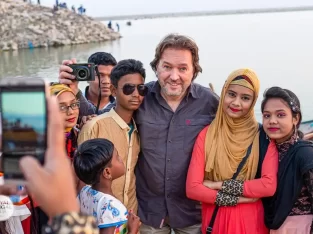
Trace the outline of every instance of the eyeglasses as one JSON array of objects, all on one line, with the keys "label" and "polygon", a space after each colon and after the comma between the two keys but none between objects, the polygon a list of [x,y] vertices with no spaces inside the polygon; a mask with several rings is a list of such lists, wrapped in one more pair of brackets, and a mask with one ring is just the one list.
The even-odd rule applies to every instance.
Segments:
[{"label": "eyeglasses", "polygon": [[78,102],[74,102],[76,103],[73,103],[68,106],[64,105],[60,105],[59,107],[61,112],[65,112],[64,113],[68,112],[69,108],[71,108],[73,110],[79,109],[80,105],[80,103]]},{"label": "eyeglasses", "polygon": [[124,94],[127,95],[131,95],[135,90],[137,86],[137,89],[140,96],[145,96],[147,93],[148,92],[148,88],[143,84],[138,85],[132,84],[125,84],[122,88]]}]

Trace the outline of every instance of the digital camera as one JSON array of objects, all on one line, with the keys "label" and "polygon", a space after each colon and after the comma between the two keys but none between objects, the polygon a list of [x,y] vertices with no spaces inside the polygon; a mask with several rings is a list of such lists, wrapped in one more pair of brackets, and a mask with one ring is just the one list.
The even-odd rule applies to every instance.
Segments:
[{"label": "digital camera", "polygon": [[75,75],[75,79],[78,81],[94,81],[95,79],[95,65],[92,63],[84,63],[79,64],[75,64],[67,65],[73,69],[72,75]]}]

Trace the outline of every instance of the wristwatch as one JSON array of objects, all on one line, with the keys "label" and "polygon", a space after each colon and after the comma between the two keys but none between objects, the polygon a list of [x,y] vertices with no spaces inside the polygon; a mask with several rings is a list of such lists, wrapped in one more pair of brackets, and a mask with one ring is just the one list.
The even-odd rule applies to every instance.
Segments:
[{"label": "wristwatch", "polygon": [[43,233],[48,234],[99,234],[99,229],[97,225],[96,219],[92,216],[84,215],[80,213],[74,212],[68,212],[70,213],[66,213],[53,217],[51,225],[44,226],[43,229]]}]

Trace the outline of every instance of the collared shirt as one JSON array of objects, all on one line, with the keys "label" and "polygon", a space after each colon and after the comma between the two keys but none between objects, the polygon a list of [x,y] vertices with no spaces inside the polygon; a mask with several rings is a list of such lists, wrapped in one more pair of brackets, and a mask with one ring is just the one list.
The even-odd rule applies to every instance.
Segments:
[{"label": "collared shirt", "polygon": [[147,84],[149,91],[135,116],[136,123],[139,131],[141,143],[141,151],[136,169],[136,181],[138,204],[138,214],[141,220],[144,224],[158,228],[168,218],[169,225],[173,228],[181,228],[201,223],[201,208],[199,202],[191,200],[186,197],[186,179],[193,148],[196,138],[200,131],[212,121],[215,116],[218,105],[218,97],[209,89],[197,84],[192,83],[188,93],[182,101],[174,113],[160,93],[161,88],[158,82],[152,82]]},{"label": "collared shirt", "polygon": [[[111,104],[115,103],[115,99],[111,94],[109,97],[109,103],[106,104],[108,105],[106,105],[101,109],[107,109],[108,111],[115,106],[115,104],[113,105]],[[89,102],[90,103],[95,106],[96,109],[96,105],[93,104],[88,98],[88,93],[89,87],[88,85],[85,89],[85,94],[84,92],[85,97]]]},{"label": "collared shirt", "polygon": [[[78,145],[89,139],[102,138],[108,139],[113,143],[124,163],[126,170],[125,175],[117,179],[112,182],[112,190],[117,199],[121,201],[128,209],[137,212],[137,204],[135,182],[135,173],[134,175],[135,166],[137,162],[140,149],[139,138],[137,128],[133,120],[133,130],[128,125],[115,111],[113,108],[111,111],[96,117],[84,125],[78,137]],[[132,131],[131,135],[128,134]]]},{"label": "collared shirt", "polygon": [[[181,228],[201,223],[201,208],[199,202],[191,200],[186,197],[186,178],[193,147],[197,136],[204,127],[211,123],[215,116],[218,105],[218,97],[210,89],[194,83],[192,83],[186,96],[181,102],[176,111],[174,113],[160,93],[161,89],[159,82],[151,82],[146,84],[149,90],[140,107],[135,113],[135,120],[140,134],[141,150],[136,169],[136,184],[138,204],[138,214],[142,222],[147,225],[159,228],[163,222],[167,221],[172,228]],[[80,98],[81,104],[80,112],[82,112],[86,115],[91,114],[94,109],[82,98]]]}]

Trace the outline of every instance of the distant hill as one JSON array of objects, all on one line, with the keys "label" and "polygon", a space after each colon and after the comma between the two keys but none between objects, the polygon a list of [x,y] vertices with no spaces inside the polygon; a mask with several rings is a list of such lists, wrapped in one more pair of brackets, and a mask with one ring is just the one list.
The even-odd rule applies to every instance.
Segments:
[{"label": "distant hill", "polygon": [[120,38],[120,34],[108,29],[103,23],[99,22],[88,16],[77,14],[67,9],[60,9],[54,12],[52,8],[29,4],[21,0],[0,0],[0,50],[15,50],[23,48],[58,46],[79,44],[113,40]]},{"label": "distant hill", "polygon": [[118,20],[146,19],[157,18],[180,17],[204,16],[215,15],[222,15],[245,14],[268,13],[282,12],[301,11],[313,11],[313,4],[312,2],[312,6],[293,7],[283,8],[273,8],[251,9],[242,9],[232,10],[210,11],[189,12],[167,13],[146,14],[136,15],[115,15],[111,16],[95,17],[95,19],[99,21]]}]

